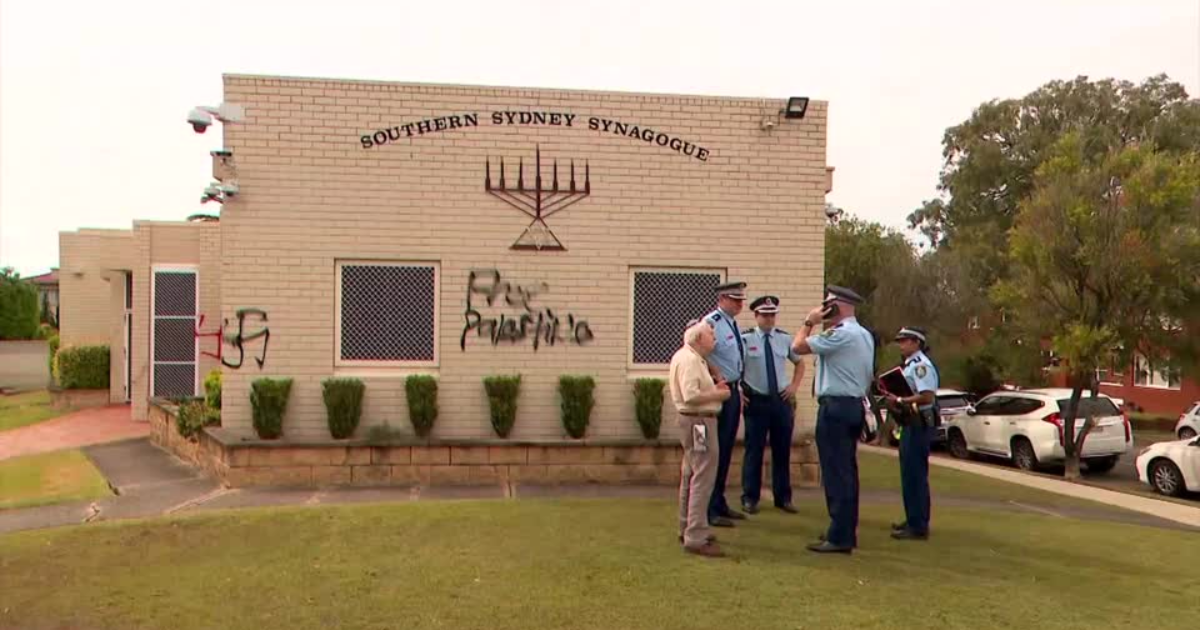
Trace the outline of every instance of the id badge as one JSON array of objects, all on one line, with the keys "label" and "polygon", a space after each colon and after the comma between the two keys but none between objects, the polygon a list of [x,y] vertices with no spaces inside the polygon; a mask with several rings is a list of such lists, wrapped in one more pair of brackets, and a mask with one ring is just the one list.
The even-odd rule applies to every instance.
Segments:
[{"label": "id badge", "polygon": [[707,427],[703,424],[696,424],[692,426],[693,437],[693,451],[699,453],[707,453]]}]

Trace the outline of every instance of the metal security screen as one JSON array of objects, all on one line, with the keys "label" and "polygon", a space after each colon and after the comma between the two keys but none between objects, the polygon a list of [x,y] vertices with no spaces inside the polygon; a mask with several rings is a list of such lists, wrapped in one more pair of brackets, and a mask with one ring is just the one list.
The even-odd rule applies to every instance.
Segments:
[{"label": "metal security screen", "polygon": [[197,312],[197,276],[194,271],[182,270],[155,270],[154,274],[153,293],[152,350],[152,391],[154,396],[161,397],[194,396],[196,392],[196,380],[197,362],[194,324]]},{"label": "metal security screen", "polygon": [[716,303],[716,288],[721,282],[721,274],[713,272],[655,271],[636,271],[633,277],[633,363],[638,364],[664,364],[670,362],[672,356],[681,346],[683,333],[688,321],[702,317],[714,308]]},{"label": "metal security screen", "polygon": [[340,266],[340,360],[355,362],[431,362],[435,360],[436,289],[436,268],[430,265],[372,264],[347,264]]}]

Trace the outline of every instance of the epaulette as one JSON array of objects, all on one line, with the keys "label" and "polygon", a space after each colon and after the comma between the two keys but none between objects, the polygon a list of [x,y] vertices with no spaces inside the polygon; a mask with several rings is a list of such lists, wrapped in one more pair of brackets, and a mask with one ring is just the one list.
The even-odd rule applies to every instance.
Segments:
[{"label": "epaulette", "polygon": [[780,333],[791,336],[793,334],[781,328],[775,328],[774,331]]},{"label": "epaulette", "polygon": [[756,328],[749,328],[741,330],[741,335],[746,335],[754,332]]},{"label": "epaulette", "polygon": [[718,312],[710,314],[707,318],[707,319],[711,319],[715,321],[720,321],[721,319],[721,314]]}]

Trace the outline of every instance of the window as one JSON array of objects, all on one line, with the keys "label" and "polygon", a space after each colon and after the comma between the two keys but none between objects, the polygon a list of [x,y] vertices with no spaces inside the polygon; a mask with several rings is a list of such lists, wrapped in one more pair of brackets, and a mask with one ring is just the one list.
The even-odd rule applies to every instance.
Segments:
[{"label": "window", "polygon": [[154,397],[196,396],[198,388],[197,362],[198,340],[195,334],[195,323],[198,310],[197,273],[194,268],[184,267],[154,266],[151,302],[152,316],[151,339],[151,392]]},{"label": "window", "polygon": [[714,309],[716,304],[716,287],[722,283],[723,272],[683,270],[635,270],[632,275],[632,363],[636,365],[655,365],[668,364],[676,351],[681,347],[683,334],[688,321],[702,317]]},{"label": "window", "polygon": [[1024,398],[1014,398],[1003,410],[999,415],[1025,415],[1041,409],[1045,404],[1039,400]]},{"label": "window", "polygon": [[339,262],[337,266],[336,341],[336,366],[434,366],[437,360],[436,332],[438,311],[438,267],[427,263],[374,262]]},{"label": "window", "polygon": [[989,396],[981,401],[976,407],[976,415],[1000,415],[1008,404],[1013,399],[1007,396]]},{"label": "window", "polygon": [[1140,387],[1170,389],[1181,389],[1181,374],[1179,369],[1170,365],[1168,359],[1161,360],[1154,364],[1140,352],[1134,355],[1134,384]]},{"label": "window", "polygon": [[1124,384],[1124,366],[1118,353],[1113,352],[1108,358],[1106,364],[1097,370],[1097,378],[1102,383],[1120,385]]},{"label": "window", "polygon": [[[1099,397],[1092,399],[1085,390],[1084,396],[1080,399],[1076,417],[1078,419],[1082,419],[1090,416],[1096,418],[1119,416],[1121,413],[1110,398]],[[1070,399],[1060,399],[1057,401],[1060,411],[1065,414],[1069,407]]]},{"label": "window", "polygon": [[945,396],[937,396],[938,405],[943,409],[954,409],[967,407],[969,404],[965,396],[957,395],[949,395]]},{"label": "window", "polygon": [[978,316],[974,316],[969,318],[968,325],[968,329],[972,330],[976,330],[980,329],[980,322]]}]

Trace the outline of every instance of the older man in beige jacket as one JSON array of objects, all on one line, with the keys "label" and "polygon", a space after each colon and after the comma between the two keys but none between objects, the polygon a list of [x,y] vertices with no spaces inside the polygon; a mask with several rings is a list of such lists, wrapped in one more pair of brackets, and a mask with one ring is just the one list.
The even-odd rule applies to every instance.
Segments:
[{"label": "older man in beige jacket", "polygon": [[716,417],[722,402],[730,397],[729,385],[722,381],[715,382],[705,359],[712,351],[715,345],[714,331],[707,323],[701,322],[690,325],[684,336],[684,345],[674,355],[670,364],[670,393],[678,415],[677,421],[684,453],[682,462],[679,501],[679,519],[680,539],[685,551],[705,557],[719,557],[724,555],[710,531],[707,515],[708,506],[715,482],[718,452]]}]

